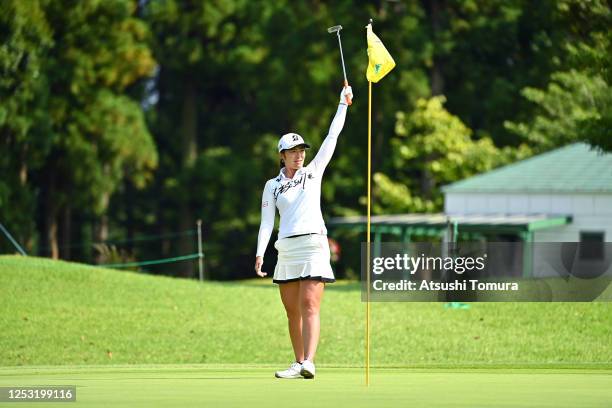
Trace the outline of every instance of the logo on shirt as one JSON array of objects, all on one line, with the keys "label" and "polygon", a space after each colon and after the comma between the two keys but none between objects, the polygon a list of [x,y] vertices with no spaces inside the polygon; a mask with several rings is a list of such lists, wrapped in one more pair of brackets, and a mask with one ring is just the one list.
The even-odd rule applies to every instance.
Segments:
[{"label": "logo on shirt", "polygon": [[[275,200],[277,200],[278,196],[284,193],[293,188],[301,185],[303,190],[305,190],[306,182],[309,179],[314,179],[315,175],[311,172],[305,171],[300,177],[292,179],[288,182],[280,185],[273,189],[273,195]],[[280,182],[282,178],[280,176],[275,179],[275,181]]]},{"label": "logo on shirt", "polygon": [[277,187],[273,190],[273,195],[275,199],[277,199],[279,195],[283,194],[288,191],[292,188],[304,183],[306,178],[306,177],[305,173],[303,175],[296,179],[292,179],[292,180],[284,184]]}]

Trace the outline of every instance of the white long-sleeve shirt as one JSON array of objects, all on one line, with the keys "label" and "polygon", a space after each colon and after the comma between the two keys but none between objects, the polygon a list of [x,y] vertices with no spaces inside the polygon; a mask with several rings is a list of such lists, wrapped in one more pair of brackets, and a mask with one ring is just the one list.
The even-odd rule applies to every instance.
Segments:
[{"label": "white long-sleeve shirt", "polygon": [[263,191],[261,207],[261,218],[256,255],[263,257],[274,227],[275,208],[279,208],[280,220],[278,238],[280,239],[294,235],[312,233],[327,234],[320,206],[321,182],[324,171],[332,156],[335,149],[338,137],[344,125],[347,111],[346,104],[341,103],[330,126],[328,134],[315,157],[308,165],[297,170],[293,178],[287,178],[283,167],[277,177],[267,181]]}]

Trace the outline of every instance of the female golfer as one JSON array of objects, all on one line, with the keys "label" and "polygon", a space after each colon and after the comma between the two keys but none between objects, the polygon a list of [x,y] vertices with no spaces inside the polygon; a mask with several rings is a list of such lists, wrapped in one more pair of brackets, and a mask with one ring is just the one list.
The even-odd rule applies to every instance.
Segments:
[{"label": "female golfer", "polygon": [[323,173],[333,154],[338,137],[343,127],[347,111],[346,97],[352,97],[352,87],[344,87],[341,93],[339,105],[328,134],[314,159],[304,168],[305,150],[310,147],[297,133],[284,134],[279,140],[278,147],[282,167],[278,176],[267,181],[264,188],[261,207],[261,220],[255,264],[255,270],[258,276],[263,277],[267,275],[262,269],[264,254],[274,227],[275,207],[279,210],[280,220],[278,239],[274,245],[278,252],[278,260],[274,271],[273,282],[279,284],[281,299],[287,314],[290,337],[296,360],[288,369],[274,373],[277,378],[314,378],[315,372],[314,360],[320,332],[319,310],[325,283],[335,282],[335,278],[330,265],[330,252],[326,234],[327,234],[320,207],[321,183]]}]

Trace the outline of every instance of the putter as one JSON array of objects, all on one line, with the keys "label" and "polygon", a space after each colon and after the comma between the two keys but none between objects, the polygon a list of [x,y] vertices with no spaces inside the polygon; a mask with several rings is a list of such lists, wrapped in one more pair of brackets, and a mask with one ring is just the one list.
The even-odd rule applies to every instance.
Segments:
[{"label": "putter", "polygon": [[[336,33],[338,39],[341,57],[342,66],[344,78],[344,86],[347,87],[349,86],[347,78],[344,60],[340,34],[340,30],[342,29],[342,25],[337,25],[329,28],[326,30],[331,34]],[[347,105],[351,105],[352,101],[350,97],[346,94],[346,101]]]}]

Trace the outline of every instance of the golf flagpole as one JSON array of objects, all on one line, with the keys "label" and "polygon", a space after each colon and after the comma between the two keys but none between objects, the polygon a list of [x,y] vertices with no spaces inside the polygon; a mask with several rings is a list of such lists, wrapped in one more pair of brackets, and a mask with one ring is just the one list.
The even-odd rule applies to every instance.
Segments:
[{"label": "golf flagpole", "polygon": [[366,370],[365,375],[367,387],[369,384],[370,354],[370,296],[371,276],[370,272],[371,258],[370,248],[371,242],[371,180],[372,176],[371,161],[371,116],[372,94],[372,82],[368,80],[368,159],[367,182],[367,241],[366,250],[367,254],[366,259],[367,264],[366,269],[367,278],[366,279],[367,283],[366,298],[366,365],[365,363]]},{"label": "golf flagpole", "polygon": [[372,82],[377,83],[395,67],[395,62],[384,46],[381,40],[372,32],[372,18],[366,28],[368,67],[366,73],[366,77],[368,81],[368,158],[367,203],[367,215],[366,270],[366,325],[365,378],[366,386],[369,386],[370,374],[370,308],[371,278],[370,274],[371,260],[371,203],[372,155],[371,141],[372,101]]}]

